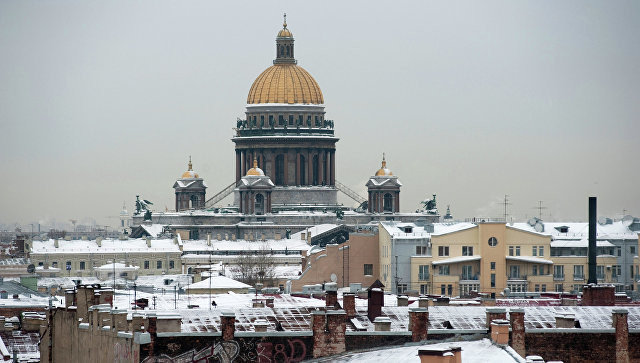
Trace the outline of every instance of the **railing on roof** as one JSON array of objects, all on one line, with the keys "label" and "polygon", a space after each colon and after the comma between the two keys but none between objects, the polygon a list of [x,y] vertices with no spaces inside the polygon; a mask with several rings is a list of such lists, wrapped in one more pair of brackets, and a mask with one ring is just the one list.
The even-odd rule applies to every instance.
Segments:
[{"label": "railing on roof", "polygon": [[466,217],[465,222],[470,223],[505,223],[505,218],[484,217],[473,217],[471,218],[467,218]]},{"label": "railing on roof", "polygon": [[339,190],[346,195],[361,205],[365,202],[367,201],[367,199],[361,196],[356,192],[342,183],[337,180],[335,180],[335,184],[338,189]]},{"label": "railing on roof", "polygon": [[305,128],[289,127],[276,127],[272,128],[244,128],[236,129],[236,137],[248,137],[271,136],[334,136],[334,130],[327,128],[311,128],[303,127]]},{"label": "railing on roof", "polygon": [[212,207],[230,194],[232,193],[236,186],[236,182],[233,182],[222,190],[209,199],[205,202],[205,208],[210,208]]}]

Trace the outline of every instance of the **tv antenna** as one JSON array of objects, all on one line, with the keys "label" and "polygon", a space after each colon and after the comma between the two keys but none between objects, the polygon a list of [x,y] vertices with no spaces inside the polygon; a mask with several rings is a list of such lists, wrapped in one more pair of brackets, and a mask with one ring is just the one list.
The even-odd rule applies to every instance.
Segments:
[{"label": "tv antenna", "polygon": [[534,208],[538,210],[539,219],[542,220],[542,211],[545,209],[547,209],[547,207],[543,206],[543,201],[538,201],[538,206],[532,208]]},{"label": "tv antenna", "polygon": [[504,209],[503,216],[505,224],[507,222],[508,212],[508,206],[512,204],[509,201],[509,195],[505,194],[504,196],[504,200],[499,204],[502,204]]}]

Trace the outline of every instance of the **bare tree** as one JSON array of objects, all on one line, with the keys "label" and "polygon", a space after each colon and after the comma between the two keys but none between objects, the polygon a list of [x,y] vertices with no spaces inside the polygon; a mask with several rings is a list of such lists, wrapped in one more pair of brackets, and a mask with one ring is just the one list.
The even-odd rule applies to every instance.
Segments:
[{"label": "bare tree", "polygon": [[257,283],[261,283],[265,286],[273,286],[275,281],[275,262],[272,251],[266,243],[263,243],[260,248],[251,254],[244,254],[235,259],[235,265],[229,269],[237,275],[238,275],[240,280],[245,283],[253,286]]}]

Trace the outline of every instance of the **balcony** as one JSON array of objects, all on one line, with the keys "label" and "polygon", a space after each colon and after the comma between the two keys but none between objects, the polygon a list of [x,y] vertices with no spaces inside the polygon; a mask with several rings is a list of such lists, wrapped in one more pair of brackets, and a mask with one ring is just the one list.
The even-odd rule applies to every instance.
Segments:
[{"label": "balcony", "polygon": [[556,281],[564,281],[565,277],[564,274],[554,274],[553,276],[553,280]]},{"label": "balcony", "polygon": [[527,275],[521,275],[517,274],[519,275],[511,275],[507,277],[507,280],[510,281],[526,281],[527,279]]},{"label": "balcony", "polygon": [[475,275],[471,274],[463,274],[459,276],[460,281],[475,281],[479,280],[479,277],[476,273]]}]

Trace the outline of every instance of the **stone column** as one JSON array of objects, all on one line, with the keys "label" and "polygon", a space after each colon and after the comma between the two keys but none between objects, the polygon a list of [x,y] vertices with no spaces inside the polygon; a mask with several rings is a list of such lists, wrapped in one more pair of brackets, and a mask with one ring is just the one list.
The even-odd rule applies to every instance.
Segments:
[{"label": "stone column", "polygon": [[284,174],[283,183],[284,185],[288,185],[288,150],[285,150],[284,155]]},{"label": "stone column", "polygon": [[370,212],[371,214],[372,208],[372,195],[371,191],[368,191],[368,212]]},{"label": "stone column", "polygon": [[400,203],[399,192],[396,192],[395,195],[396,195],[395,200],[396,198],[395,207],[395,212],[398,213],[399,213],[399,205]]},{"label": "stone column", "polygon": [[629,337],[628,326],[628,309],[612,309],[612,322],[615,329],[615,333],[616,345],[615,349],[616,363],[628,363],[630,360],[628,348]]},{"label": "stone column", "polygon": [[268,193],[267,191],[267,196],[266,201],[267,199],[267,204],[266,213],[271,213],[271,191],[269,191]]},{"label": "stone column", "polygon": [[525,338],[525,324],[524,317],[525,313],[523,308],[511,308],[509,313],[510,319],[511,331],[511,347],[522,357],[526,357]]},{"label": "stone column", "polygon": [[242,213],[243,211],[243,192],[241,191],[239,191],[239,200],[238,205],[239,209],[239,213]]},{"label": "stone column", "polygon": [[241,150],[241,176],[238,180],[243,176],[246,175],[246,150]]},{"label": "stone column", "polygon": [[335,150],[332,150],[330,156],[331,157],[330,161],[331,167],[330,165],[331,175],[330,182],[331,180],[331,185],[335,185]]},{"label": "stone column", "polygon": [[276,160],[278,152],[277,151],[279,150],[275,149],[271,152],[273,152],[272,157],[272,166],[273,170],[272,175],[272,181],[275,185],[276,181]]},{"label": "stone column", "polygon": [[306,185],[312,185],[312,154],[310,150],[307,150],[307,174]]},{"label": "stone column", "polygon": [[240,150],[236,150],[236,182],[239,181],[242,176],[241,173],[241,155]]},{"label": "stone column", "polygon": [[251,205],[250,209],[249,214],[256,214],[255,211],[255,194],[252,190],[252,192],[250,192],[249,197],[251,198],[250,205]]},{"label": "stone column", "polygon": [[296,185],[301,185],[300,180],[301,175],[300,172],[300,163],[301,159],[300,158],[300,154],[299,150],[296,149]]}]

